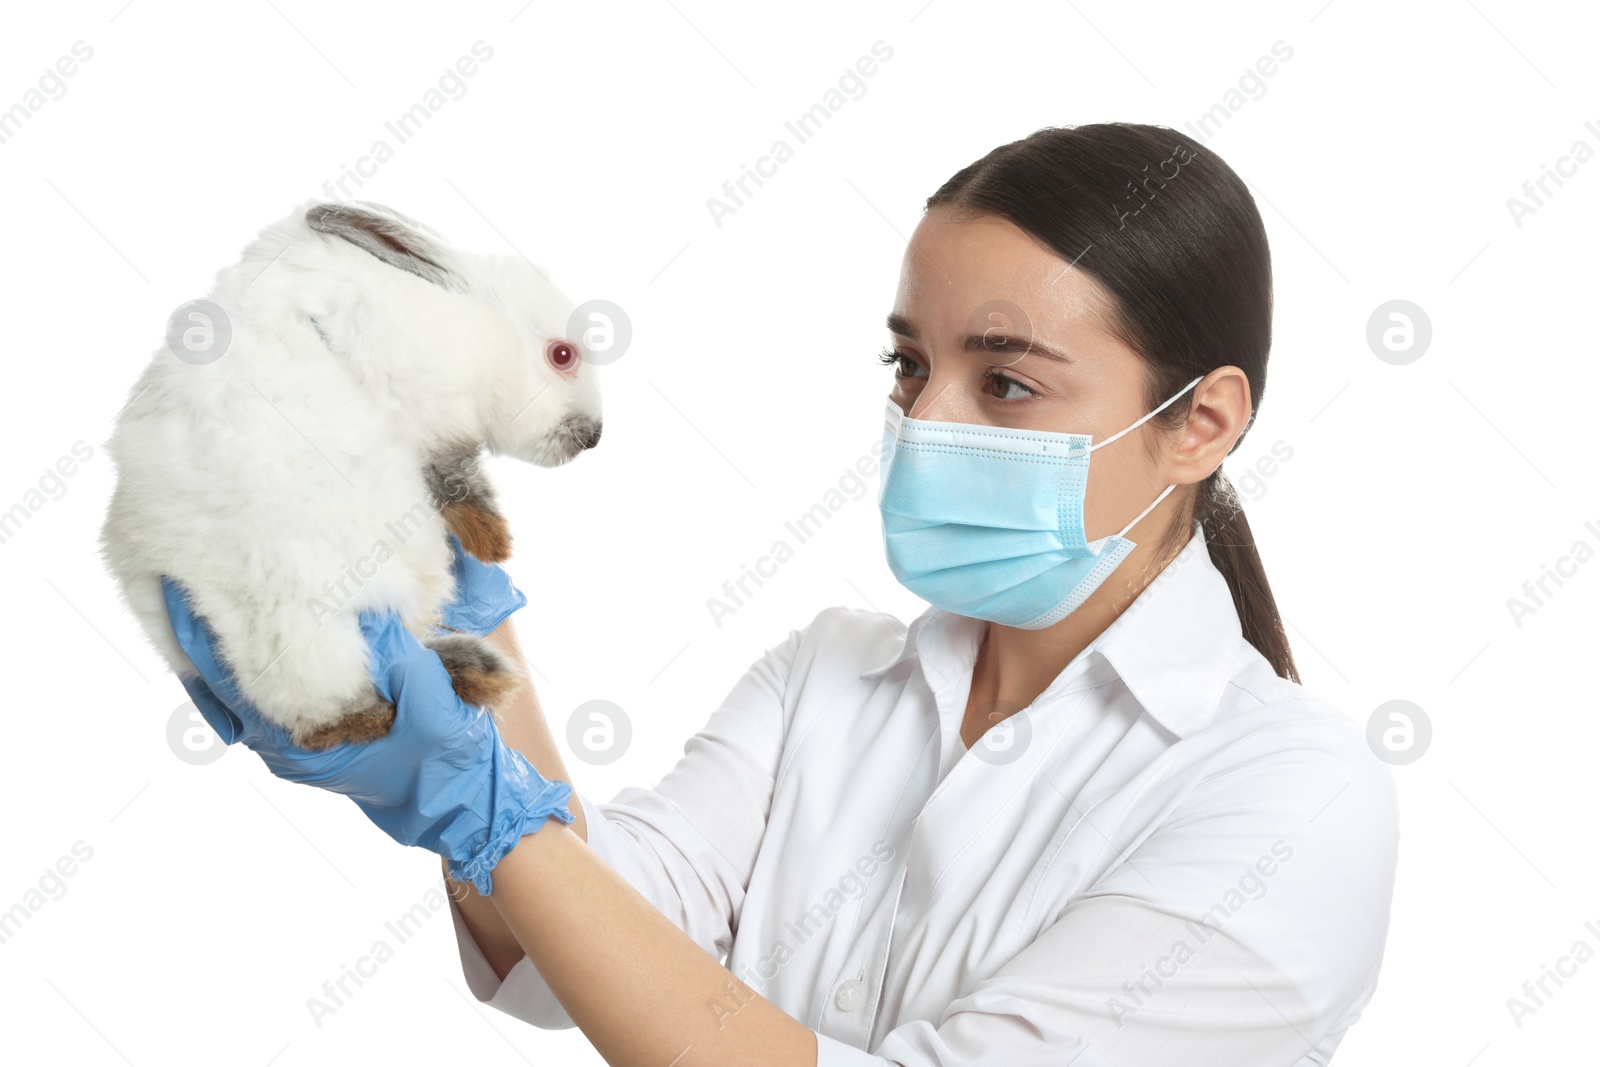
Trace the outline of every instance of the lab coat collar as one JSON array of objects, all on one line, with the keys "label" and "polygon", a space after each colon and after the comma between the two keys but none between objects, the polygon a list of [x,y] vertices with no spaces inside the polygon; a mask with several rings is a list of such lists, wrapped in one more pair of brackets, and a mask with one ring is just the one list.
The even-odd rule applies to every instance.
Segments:
[{"label": "lab coat collar", "polygon": [[[1097,654],[1109,664],[1143,708],[1175,736],[1184,737],[1210,723],[1228,678],[1237,670],[1242,630],[1227,582],[1212,562],[1198,521],[1183,549],[1084,653]],[[983,623],[930,606],[908,625],[902,644],[889,659],[859,674],[863,679],[877,675],[923,653],[920,645],[930,627],[952,626],[964,633],[980,634]],[[1054,684],[1039,696],[1047,698]]]}]

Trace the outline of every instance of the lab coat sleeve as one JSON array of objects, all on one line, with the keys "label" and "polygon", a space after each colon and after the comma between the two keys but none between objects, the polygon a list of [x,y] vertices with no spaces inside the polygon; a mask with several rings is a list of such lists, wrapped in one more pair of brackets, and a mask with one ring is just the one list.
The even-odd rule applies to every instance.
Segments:
[{"label": "lab coat sleeve", "polygon": [[992,975],[978,981],[934,1020],[910,1020],[886,1033],[871,1054],[818,1032],[818,1067],[1139,1067],[1180,1063],[1190,1067],[1262,1067],[1325,1062],[1304,1057],[1327,1036],[1343,1034],[1372,994],[1387,931],[1398,844],[1398,805],[1391,772],[1369,754],[1352,724],[1311,726],[1312,741],[1250,739],[1260,753],[1200,781],[1149,834],[1088,891],[1072,898],[1041,933]]},{"label": "lab coat sleeve", "polygon": [[[683,756],[654,788],[626,786],[610,802],[596,803],[574,785],[574,793],[585,812],[588,845],[692,940],[719,960],[728,953],[756,855],[765,830],[785,731],[784,696],[791,665],[803,633],[797,630],[757,659],[711,715],[705,727],[686,741]],[[455,903],[450,904],[464,976],[476,999],[540,1028],[557,1029],[575,1025],[531,962],[524,956],[500,982],[472,937]]]}]

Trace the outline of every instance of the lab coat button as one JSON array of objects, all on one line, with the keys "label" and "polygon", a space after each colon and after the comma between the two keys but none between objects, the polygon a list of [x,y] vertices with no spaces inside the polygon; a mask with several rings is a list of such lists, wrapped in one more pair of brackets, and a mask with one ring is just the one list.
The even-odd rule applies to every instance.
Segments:
[{"label": "lab coat button", "polygon": [[865,999],[865,994],[862,982],[854,979],[850,979],[841,984],[836,993],[835,1002],[839,1009],[846,1012],[853,1012],[861,1007]]}]

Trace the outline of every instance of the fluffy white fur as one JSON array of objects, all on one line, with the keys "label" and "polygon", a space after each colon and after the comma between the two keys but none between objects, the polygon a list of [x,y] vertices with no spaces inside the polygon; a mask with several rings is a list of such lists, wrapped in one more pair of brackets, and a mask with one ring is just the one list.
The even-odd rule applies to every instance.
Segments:
[{"label": "fluffy white fur", "polygon": [[[393,609],[419,638],[431,633],[441,607],[454,595],[447,532],[423,473],[430,457],[465,442],[546,467],[565,462],[593,443],[600,428],[599,394],[592,367],[581,363],[575,377],[558,374],[544,357],[547,341],[563,338],[574,304],[521,257],[455,250],[431,230],[376,204],[347,205],[385,216],[403,236],[401,250],[385,256],[307,224],[313,199],[264,229],[206,295],[230,316],[234,334],[225,355],[207,365],[187,364],[162,347],[137,382],[105,448],[117,467],[117,484],[101,534],[102,555],[155,648],[181,677],[196,673],[172,634],[159,581],[165,573],[189,590],[195,610],[208,619],[245,695],[269,719],[295,730],[325,725],[369,691],[368,648],[356,621],[362,609]],[[341,577],[350,596],[330,619],[317,616]],[[395,554],[379,564],[380,544]]]}]

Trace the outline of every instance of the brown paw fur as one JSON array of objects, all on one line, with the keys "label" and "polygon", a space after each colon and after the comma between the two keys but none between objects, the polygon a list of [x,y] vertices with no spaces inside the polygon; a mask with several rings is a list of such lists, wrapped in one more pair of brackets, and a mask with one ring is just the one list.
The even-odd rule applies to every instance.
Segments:
[{"label": "brown paw fur", "polygon": [[525,679],[510,659],[478,637],[468,634],[447,634],[427,640],[425,644],[439,656],[451,678],[455,692],[465,703],[493,706],[504,696],[522,685]]},{"label": "brown paw fur", "polygon": [[367,699],[333,722],[321,726],[303,730],[298,728],[291,733],[291,740],[299,747],[310,750],[325,750],[347,742],[361,744],[387,735],[395,719],[395,707],[373,691]]},{"label": "brown paw fur", "polygon": [[423,471],[430,490],[439,501],[440,514],[466,551],[483,562],[500,563],[510,558],[512,541],[509,526],[499,510],[494,489],[481,462],[480,445],[466,440],[446,445],[430,458]]},{"label": "brown paw fur", "polygon": [[484,563],[500,563],[509,559],[512,553],[512,539],[509,523],[499,514],[471,503],[451,503],[442,508],[441,514],[450,530],[458,537],[464,550]]}]

